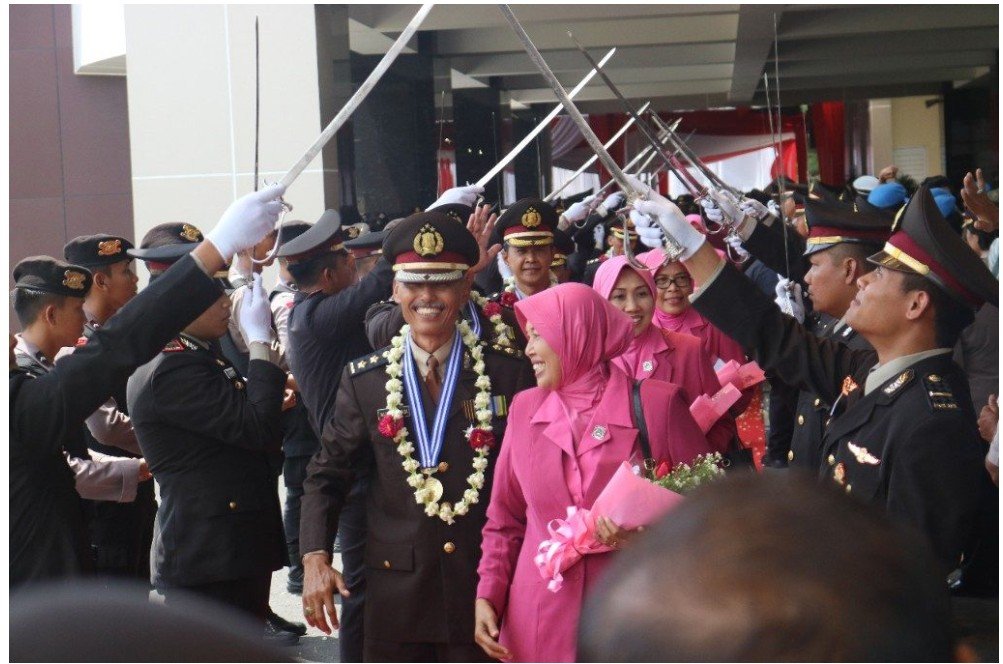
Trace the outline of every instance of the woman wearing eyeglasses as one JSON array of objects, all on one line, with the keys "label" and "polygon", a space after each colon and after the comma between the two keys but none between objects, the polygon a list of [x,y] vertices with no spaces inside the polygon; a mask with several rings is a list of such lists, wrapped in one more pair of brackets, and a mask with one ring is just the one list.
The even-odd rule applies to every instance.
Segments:
[{"label": "woman wearing eyeglasses", "polygon": [[[635,269],[627,261],[626,257],[621,255],[605,261],[596,272],[593,288],[616,308],[624,312],[633,322],[634,337],[629,348],[612,362],[636,380],[652,378],[676,384],[682,388],[688,404],[701,395],[713,396],[721,387],[713,367],[713,361],[698,338],[652,324],[655,311],[656,285],[649,271]],[[716,422],[706,435],[714,450],[724,453],[731,449],[736,433],[734,418],[727,414]]]}]

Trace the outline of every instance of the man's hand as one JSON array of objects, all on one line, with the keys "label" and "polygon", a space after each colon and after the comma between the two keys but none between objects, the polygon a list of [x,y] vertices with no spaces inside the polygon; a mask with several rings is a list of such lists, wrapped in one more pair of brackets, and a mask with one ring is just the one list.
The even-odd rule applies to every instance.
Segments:
[{"label": "man's hand", "polygon": [[333,596],[336,590],[344,599],[350,595],[341,573],[330,565],[327,553],[308,554],[303,558],[304,574],[304,587],[302,595],[303,613],[307,623],[330,635],[332,630],[340,627]]},{"label": "man's hand", "polygon": [[435,202],[428,207],[426,211],[448,204],[461,204],[470,207],[474,207],[479,197],[484,191],[484,187],[473,185],[456,187],[446,190]]},{"label": "man's hand", "polygon": [[483,598],[477,598],[475,602],[475,628],[474,637],[475,641],[489,657],[496,659],[509,659],[513,656],[508,649],[500,645],[497,640],[499,633],[497,615],[495,609],[489,601]]},{"label": "man's hand", "polygon": [[980,435],[986,442],[990,442],[996,434],[999,416],[999,408],[996,394],[990,394],[987,405],[983,406],[978,417],[978,426]]},{"label": "man's hand", "polygon": [[980,230],[991,233],[996,231],[999,226],[997,206],[993,204],[986,193],[985,182],[981,169],[977,169],[975,177],[969,172],[965,176],[961,193],[964,204],[977,218],[974,225]]},{"label": "man's hand", "polygon": [[469,269],[466,276],[469,283],[473,282],[474,276],[481,271],[494,259],[501,249],[500,243],[488,247],[498,215],[491,213],[492,205],[485,204],[476,209],[470,216],[467,224],[467,228],[478,242],[479,250],[479,258],[478,263]]},{"label": "man's hand", "polygon": [[142,483],[151,479],[153,474],[150,472],[148,464],[145,459],[140,459],[141,462],[138,471],[138,482]]}]

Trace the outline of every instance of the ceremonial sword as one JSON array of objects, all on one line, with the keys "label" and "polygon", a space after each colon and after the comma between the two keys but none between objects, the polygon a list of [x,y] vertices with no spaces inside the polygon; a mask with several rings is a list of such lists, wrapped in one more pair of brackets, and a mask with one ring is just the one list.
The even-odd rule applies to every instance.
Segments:
[{"label": "ceremonial sword", "polygon": [[[562,108],[560,103],[554,107],[550,113],[499,162],[474,184],[478,186],[484,186],[503,169],[544,129],[548,127],[551,120],[558,115]],[[569,99],[573,99],[591,80],[596,74],[601,66],[608,62],[616,52],[616,47],[610,49],[598,64],[593,63],[593,69],[567,94]]]},{"label": "ceremonial sword", "polygon": [[[370,74],[325,128],[316,140],[282,178],[279,183],[287,188],[293,183],[359,106],[400,54],[434,6],[434,3],[424,3]],[[252,258],[253,263],[261,264],[266,263],[274,259],[282,245],[277,236],[276,242],[268,256],[259,261]],[[281,218],[275,229],[280,231],[282,224]],[[292,210],[291,206],[286,205],[287,210]]]},{"label": "ceremonial sword", "polygon": [[[598,159],[597,155],[593,155],[578,169],[569,177],[561,187],[553,191],[542,200],[549,202],[556,197],[580,175]],[[634,118],[629,118],[625,124],[604,144],[604,148],[609,150],[616,141],[625,134],[634,123]],[[650,106],[650,102],[646,102],[642,107],[642,111],[646,109]]]},{"label": "ceremonial sword", "polygon": [[[572,120],[577,126],[591,148],[595,152],[603,166],[617,182],[628,198],[628,204],[644,198],[645,193],[635,190],[613,158],[606,150],[585,119],[569,97],[563,87],[538,50],[508,5],[502,4],[499,8],[521,42],[530,58],[549,84]],[[663,231],[666,259],[670,261],[677,259],[685,250],[656,216],[652,219]],[[637,269],[645,269],[645,266],[634,258],[629,239],[624,244],[625,255],[629,263]],[[603,75],[601,69],[594,64],[595,68]]]}]

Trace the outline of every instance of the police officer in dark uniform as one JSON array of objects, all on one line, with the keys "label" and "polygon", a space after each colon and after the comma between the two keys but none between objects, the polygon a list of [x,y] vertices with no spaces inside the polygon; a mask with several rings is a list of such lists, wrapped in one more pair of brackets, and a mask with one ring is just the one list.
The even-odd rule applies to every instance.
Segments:
[{"label": "police officer in dark uniform", "polygon": [[[604,225],[606,232],[606,237],[605,241],[609,248],[604,252],[586,263],[582,282],[591,286],[594,281],[595,275],[603,262],[613,257],[624,254],[624,243],[629,240],[631,248],[636,254],[639,237],[629,221],[624,222],[623,217],[616,215],[611,215]],[[627,228],[626,235],[624,229],[626,222]]]},{"label": "police officer in dark uniform", "polygon": [[[157,505],[152,482],[138,483],[135,499],[131,502],[94,501],[91,506],[90,536],[95,555],[96,571],[100,574],[140,579],[149,584],[149,558],[153,535],[153,526]],[[117,311],[135,295],[137,278],[133,269],[133,258],[126,253],[135,247],[127,238],[106,234],[75,237],[63,248],[66,261],[87,267],[94,276],[94,285],[88,293],[84,303],[84,311],[87,317],[81,341],[85,343]],[[112,457],[140,458],[138,447],[128,414],[124,383],[120,389],[105,406],[98,427],[89,425],[84,435],[88,448]]]},{"label": "police officer in dark uniform", "polygon": [[[217,340],[227,333],[231,300],[223,293],[128,381],[128,395],[135,431],[161,492],[154,546],[153,583],[169,603],[183,602],[189,592],[219,601],[244,611],[264,623],[267,614],[271,572],[285,565],[286,553],[272,459],[281,446],[280,412],[286,378],[272,346],[271,314],[259,274],[255,275],[243,299],[239,329],[248,343],[250,358],[246,380],[224,356]],[[156,284],[160,266],[172,264],[200,238],[199,230],[188,224],[163,224],[152,229],[132,255],[146,261]]]},{"label": "police officer in dark uniform", "polygon": [[[983,263],[951,231],[926,188],[921,188],[904,210],[883,250],[869,259],[879,267],[859,279],[860,290],[845,319],[874,346],[874,351],[854,350],[836,341],[816,338],[790,318],[731,267],[724,265],[700,237],[689,235],[668,205],[658,200],[639,203],[640,211],[656,214],[684,247],[684,259],[695,280],[704,284],[693,305],[716,326],[740,342],[764,368],[775,370],[784,381],[812,390],[833,403],[834,416],[824,435],[820,473],[863,501],[883,506],[894,520],[919,529],[931,543],[946,575],[962,565],[962,557],[972,551],[976,535],[976,521],[988,479],[983,467],[984,445],[980,442],[964,373],[951,359],[951,349],[979,303],[998,301],[998,284]],[[964,565],[975,562],[966,555]]]},{"label": "police officer in dark uniform", "polygon": [[[365,497],[369,531],[365,554],[367,583],[365,653],[366,661],[482,661],[485,655],[473,642],[473,605],[481,536],[497,444],[503,437],[507,406],[515,392],[532,384],[532,373],[517,349],[477,341],[458,320],[461,308],[468,302],[470,285],[464,274],[482,260],[477,240],[461,225],[435,210],[413,215],[391,231],[384,243],[384,258],[393,263],[395,296],[409,325],[390,345],[353,361],[344,371],[337,399],[337,415],[323,435],[321,452],[311,461],[303,506],[301,539],[306,577],[303,599],[306,620],[328,632],[328,619],[338,626],[331,593],[347,593],[341,574],[331,568],[327,545],[363,457],[372,455],[376,465]],[[406,426],[408,440],[393,439]]]},{"label": "police officer in dark uniform", "polygon": [[[91,569],[87,529],[70,472],[62,452],[68,439],[78,435],[85,419],[118,390],[136,368],[154,356],[175,333],[200,315],[221,293],[207,276],[224,266],[223,256],[255,244],[271,227],[279,214],[282,187],[273,187],[237,200],[224,214],[209,240],[193,247],[193,251],[96,331],[88,343],[60,362],[45,376],[33,379],[10,364],[10,467],[11,473],[10,582],[12,590],[32,582],[75,575]],[[90,275],[53,262],[42,273],[19,275],[15,289],[15,312],[38,306],[39,302],[85,288]]]}]

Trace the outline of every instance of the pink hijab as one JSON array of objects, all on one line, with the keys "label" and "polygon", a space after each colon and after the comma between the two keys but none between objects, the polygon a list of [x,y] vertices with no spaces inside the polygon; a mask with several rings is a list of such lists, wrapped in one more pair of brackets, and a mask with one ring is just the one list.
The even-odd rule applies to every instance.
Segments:
[{"label": "pink hijab", "polygon": [[570,282],[552,287],[516,303],[514,308],[519,323],[525,334],[527,323],[532,323],[537,332],[559,357],[562,369],[562,383],[553,393],[560,401],[568,420],[575,443],[579,440],[601,396],[609,376],[611,360],[627,350],[633,338],[633,325],[629,318],[610,304],[591,288],[582,284]]},{"label": "pink hijab", "polygon": [[[670,314],[661,310],[656,304],[653,320],[655,325],[667,330],[686,333],[695,326],[702,322],[702,316],[691,306],[679,314]],[[660,249],[654,249],[637,256],[638,260],[647,266],[653,283],[655,275],[662,266],[665,256],[664,252]]]},{"label": "pink hijab", "polygon": [[[651,358],[657,350],[666,346],[658,325],[650,324],[646,329],[632,339],[630,347],[614,361],[631,377],[640,378],[646,377],[638,372],[642,358]],[[593,288],[607,301],[617,281],[625,269],[632,270],[640,276],[650,291],[653,299],[657,297],[652,270],[636,270],[628,262],[625,256],[620,255],[603,262],[594,277]],[[656,316],[659,312],[656,304],[654,312]]]}]

